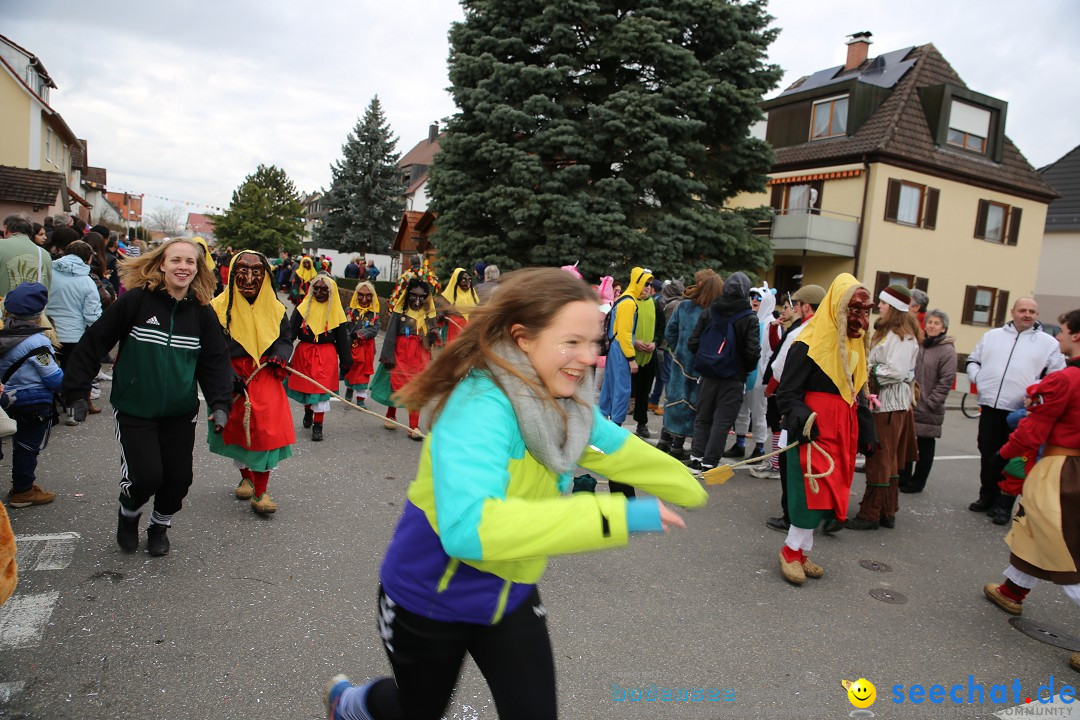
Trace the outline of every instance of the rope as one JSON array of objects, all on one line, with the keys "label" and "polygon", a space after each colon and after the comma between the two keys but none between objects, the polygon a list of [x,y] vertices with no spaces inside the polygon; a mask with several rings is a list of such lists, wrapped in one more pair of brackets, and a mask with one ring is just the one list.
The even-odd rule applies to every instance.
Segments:
[{"label": "rope", "polygon": [[[285,370],[311,383],[332,396],[337,398],[342,402],[356,410],[380,419],[387,423],[390,423],[411,432],[420,432],[420,438],[426,436],[418,429],[414,429],[406,425],[355,404],[306,375],[289,366],[284,366]],[[251,409],[250,399],[245,389],[245,430],[248,444],[250,445],[250,429],[249,424]],[[245,388],[259,371],[266,367],[268,363],[263,363],[258,365],[245,382]]]},{"label": "rope", "polygon": [[[804,476],[809,482],[810,491],[814,494],[819,494],[820,488],[817,480],[831,475],[835,467],[834,461],[828,453],[815,441],[811,441],[807,448],[807,471]],[[782,448],[773,451],[764,455],[734,463],[720,466],[706,472],[705,475],[719,471],[724,472],[732,470],[738,467],[750,464],[758,464],[788,450],[798,447],[800,443],[795,441]],[[822,473],[812,473],[812,457],[814,449],[820,453],[828,463],[828,470]],[[817,417],[817,413],[811,413],[803,429],[803,435],[809,437]]]}]

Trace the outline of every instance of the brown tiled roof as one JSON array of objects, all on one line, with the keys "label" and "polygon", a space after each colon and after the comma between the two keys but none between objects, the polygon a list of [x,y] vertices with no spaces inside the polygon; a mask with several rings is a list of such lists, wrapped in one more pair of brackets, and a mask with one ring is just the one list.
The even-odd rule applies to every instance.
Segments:
[{"label": "brown tiled roof", "polygon": [[1047,213],[1046,230],[1080,230],[1080,145],[1053,163],[1041,169],[1040,174],[1061,196],[1051,203]]},{"label": "brown tiled roof", "polygon": [[441,134],[433,142],[426,138],[418,143],[407,153],[399,161],[398,166],[402,168],[413,164],[430,165],[434,157],[440,151],[440,139],[444,136]]},{"label": "brown tiled roof", "polygon": [[103,168],[89,166],[84,169],[82,174],[83,184],[99,189],[103,190],[107,184],[107,170]]},{"label": "brown tiled roof", "polygon": [[79,144],[72,146],[71,155],[71,161],[72,169],[84,170],[87,162],[87,154],[86,141],[79,138]]},{"label": "brown tiled roof", "polygon": [[45,207],[50,206],[57,202],[58,196],[65,188],[65,180],[63,175],[59,173],[4,166],[0,166],[0,200],[17,203],[24,203]]},{"label": "brown tiled roof", "polygon": [[861,162],[865,155],[869,161],[897,162],[933,174],[958,175],[971,184],[1005,190],[1049,201],[1056,197],[1054,190],[1042,179],[1010,140],[1005,137],[1001,164],[961,151],[936,146],[923,108],[918,89],[949,83],[962,87],[968,87],[933,45],[927,44],[913,49],[906,59],[915,60],[914,66],[896,84],[890,96],[853,135],[814,141],[775,149],[776,160],[772,168],[774,172],[814,167],[827,163]]}]

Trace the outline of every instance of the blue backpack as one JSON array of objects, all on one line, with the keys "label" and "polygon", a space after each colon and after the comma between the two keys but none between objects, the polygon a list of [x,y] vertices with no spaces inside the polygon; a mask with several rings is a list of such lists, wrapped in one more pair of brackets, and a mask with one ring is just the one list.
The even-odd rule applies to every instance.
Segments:
[{"label": "blue backpack", "polygon": [[693,361],[693,369],[701,375],[710,378],[736,378],[744,373],[741,360],[737,353],[735,331],[736,322],[742,318],[753,315],[754,311],[748,308],[733,315],[724,322],[717,322],[711,317],[699,340],[698,349]]}]

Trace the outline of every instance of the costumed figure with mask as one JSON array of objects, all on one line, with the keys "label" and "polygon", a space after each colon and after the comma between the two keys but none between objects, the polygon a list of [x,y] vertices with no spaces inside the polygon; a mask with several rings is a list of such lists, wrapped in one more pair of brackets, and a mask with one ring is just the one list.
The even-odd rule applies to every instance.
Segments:
[{"label": "costumed figure with mask", "polygon": [[291,447],[296,440],[283,381],[292,348],[292,337],[285,306],[277,299],[271,279],[272,269],[266,257],[256,251],[242,250],[231,260],[228,287],[212,301],[211,305],[222,327],[233,370],[233,404],[224,428],[219,434],[208,428],[208,442],[211,452],[232,459],[242,477],[234,492],[237,498],[249,500],[253,510],[261,514],[272,514],[278,507],[267,491],[270,473],[280,461],[292,456]]},{"label": "costumed figure with mask", "polygon": [[298,306],[308,294],[310,283],[318,273],[312,258],[307,256],[303,256],[295,270],[293,279],[288,298],[294,306]]},{"label": "costumed figure with mask", "polygon": [[344,380],[346,387],[346,400],[352,400],[355,391],[357,404],[363,407],[370,379],[374,371],[375,339],[380,328],[380,305],[373,283],[363,280],[356,287],[351,298],[348,313],[349,319],[348,330],[351,346],[352,365]]},{"label": "costumed figure with mask", "polygon": [[469,273],[463,268],[455,268],[444,292],[436,298],[436,305],[439,322],[442,330],[442,339],[444,344],[451,342],[461,331],[468,322],[470,311],[479,304],[479,299],[472,285],[472,279]]},{"label": "costumed figure with mask", "polygon": [[[371,398],[387,407],[385,428],[392,430],[397,427],[391,420],[396,420],[398,404],[393,395],[414,377],[424,371],[431,362],[431,347],[438,342],[438,328],[435,321],[436,313],[431,286],[417,275],[409,279],[404,291],[392,309],[377,368],[371,382]],[[423,436],[419,428],[419,410],[409,410],[409,437],[420,441]]]},{"label": "costumed figure with mask", "polygon": [[311,428],[313,441],[323,441],[323,425],[325,413],[329,410],[329,394],[326,389],[336,392],[339,386],[339,377],[347,375],[351,365],[351,349],[346,325],[347,321],[335,281],[328,275],[320,274],[311,281],[307,296],[294,311],[291,320],[291,333],[298,341],[289,366],[314,380],[318,385],[291,373],[286,384],[288,396],[305,406],[303,428]]},{"label": "costumed figure with mask", "polygon": [[[780,557],[780,569],[785,580],[801,586],[806,579],[823,577],[824,569],[807,558],[805,554],[812,549],[814,529],[832,517],[841,522],[846,520],[856,452],[872,455],[877,446],[874,424],[867,402],[867,332],[869,313],[873,306],[869,291],[852,275],[842,272],[832,283],[817,311],[791,347],[777,393],[777,401],[789,436],[801,443],[797,452],[787,451],[788,507],[791,523]],[[833,460],[832,472],[820,478],[807,478],[827,471],[829,463],[821,452],[810,450],[811,439]],[[818,414],[807,438],[805,427],[812,413]]]}]

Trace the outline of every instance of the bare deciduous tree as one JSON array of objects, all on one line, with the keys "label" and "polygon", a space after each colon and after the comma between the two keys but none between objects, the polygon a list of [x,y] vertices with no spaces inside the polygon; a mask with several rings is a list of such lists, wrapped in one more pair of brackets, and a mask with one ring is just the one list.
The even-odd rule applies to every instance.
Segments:
[{"label": "bare deciduous tree", "polygon": [[179,235],[183,231],[185,217],[181,206],[155,208],[145,215],[145,225],[152,230],[163,232],[167,235]]}]

